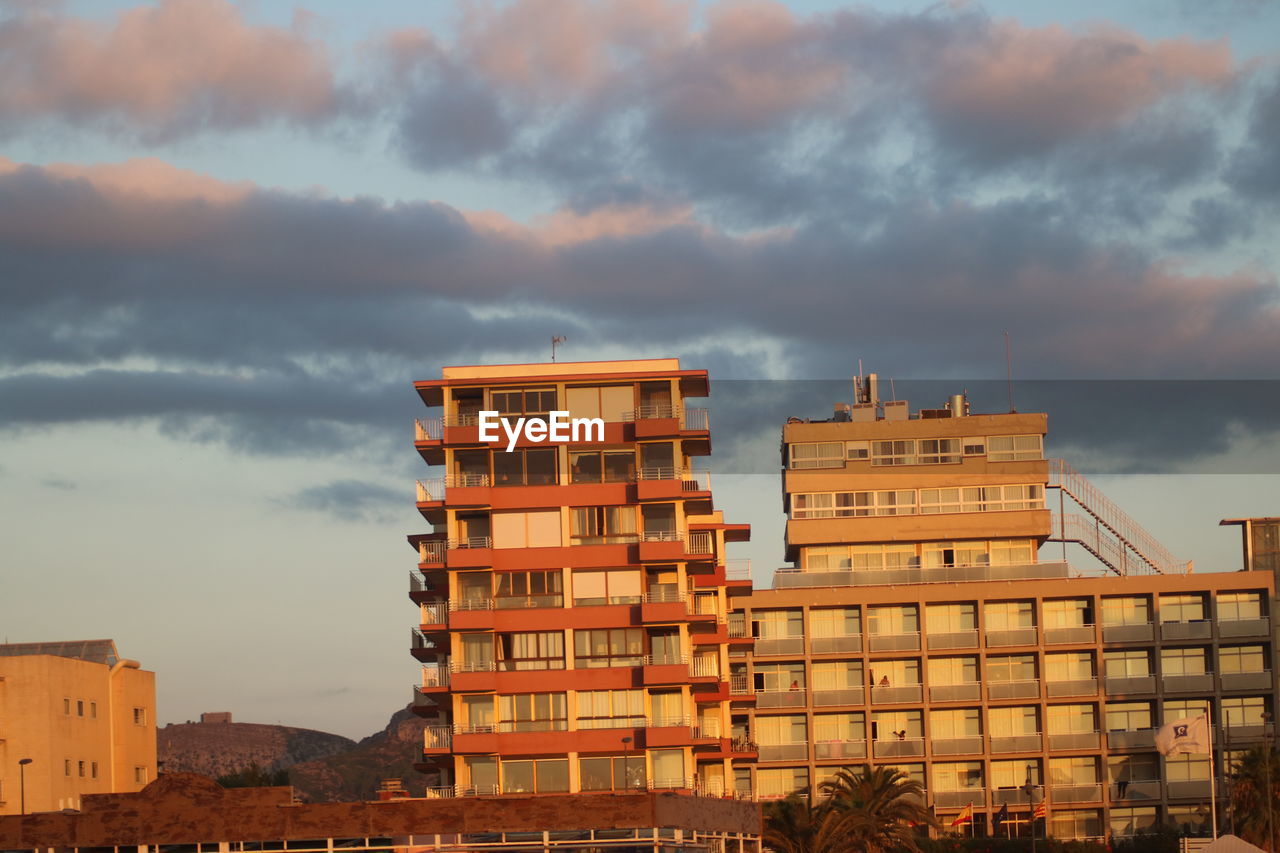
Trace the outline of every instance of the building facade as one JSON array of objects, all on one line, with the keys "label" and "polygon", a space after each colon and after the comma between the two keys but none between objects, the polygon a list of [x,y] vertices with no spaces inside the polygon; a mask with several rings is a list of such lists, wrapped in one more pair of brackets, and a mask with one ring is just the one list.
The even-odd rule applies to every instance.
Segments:
[{"label": "building facade", "polygon": [[[726,523],[713,506],[709,474],[693,466],[712,446],[706,411],[685,404],[709,393],[707,372],[681,369],[676,359],[444,368],[440,379],[415,383],[423,403],[436,414],[417,422],[416,449],[441,474],[418,482],[418,507],[433,532],[409,537],[420,559],[411,577],[410,597],[420,608],[411,651],[423,663],[414,709],[430,719],[420,769],[432,775],[428,795],[573,792],[650,788],[717,793],[731,789],[736,767],[755,758],[746,737],[746,711],[756,694],[729,679],[729,650],[751,645],[751,637],[728,628],[732,600],[750,592],[750,566],[726,559],[726,546],[748,538],[748,526]],[[553,422],[558,411],[585,426],[568,440],[552,441],[543,425],[516,435],[508,428]],[[505,424],[495,442],[485,432],[495,419]]]},{"label": "building facade", "polygon": [[112,640],[0,644],[0,814],[18,814],[24,807],[29,812],[78,808],[82,795],[138,791],[156,777],[155,673],[143,670],[136,661],[120,658]]},{"label": "building facade", "polygon": [[[754,647],[733,651],[731,673],[757,691],[749,728],[760,753],[749,787],[759,799],[815,790],[841,766],[866,762],[897,767],[922,784],[943,825],[972,803],[978,834],[1006,804],[1009,818],[1001,832],[1027,834],[1032,801],[1048,800],[1047,834],[1070,838],[1130,835],[1169,822],[1195,831],[1207,821],[1211,766],[1220,779],[1234,754],[1269,739],[1277,695],[1271,615],[1277,583],[1272,570],[1194,575],[1064,462],[1044,458],[1045,414],[971,415],[962,396],[940,409],[909,414],[904,402],[880,403],[866,381],[861,400],[825,422],[789,422],[782,433],[787,556],[794,564],[775,573],[774,588],[754,591],[731,616],[730,629],[758,637]],[[1154,748],[1154,730],[1170,720],[1196,716],[1207,709],[1215,726],[1215,756],[1161,757]],[[1089,573],[1066,561],[1066,542],[1078,544],[1097,565]]]}]

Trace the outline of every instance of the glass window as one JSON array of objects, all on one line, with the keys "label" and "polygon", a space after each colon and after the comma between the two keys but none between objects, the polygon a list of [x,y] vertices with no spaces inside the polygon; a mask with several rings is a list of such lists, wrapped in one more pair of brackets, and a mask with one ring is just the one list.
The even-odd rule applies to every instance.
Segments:
[{"label": "glass window", "polygon": [[1150,704],[1146,702],[1139,703],[1108,703],[1106,707],[1106,725],[1109,732],[1141,731],[1153,728],[1152,710]]},{"label": "glass window", "polygon": [[1092,705],[1052,705],[1047,708],[1047,725],[1049,734],[1060,734],[1091,733],[1098,730],[1097,721],[1097,708]]},{"label": "glass window", "polygon": [[1204,674],[1208,671],[1207,666],[1207,650],[1203,648],[1163,648],[1161,652],[1161,674],[1165,676],[1174,675],[1193,675]]},{"label": "glass window", "polygon": [[540,448],[536,449],[519,449],[508,452],[493,452],[494,486],[553,485],[557,482],[557,450],[553,448]]},{"label": "glass window", "polygon": [[951,709],[929,711],[930,738],[935,740],[944,739],[957,739],[981,736],[981,710],[977,708]]},{"label": "glass window", "polygon": [[934,791],[960,791],[984,788],[982,762],[949,762],[933,764]]},{"label": "glass window", "polygon": [[569,454],[571,482],[576,484],[583,483],[626,483],[635,481],[635,453],[630,450],[606,450],[596,451],[573,452]]},{"label": "glass window", "polygon": [[883,741],[919,739],[924,737],[923,716],[921,710],[904,710],[902,711],[880,711],[872,713],[873,739]]},{"label": "glass window", "polygon": [[611,569],[599,571],[574,571],[573,576],[573,601],[575,606],[638,604],[641,600],[641,572],[635,569]]},{"label": "glass window", "polygon": [[996,462],[1031,460],[1043,459],[1043,435],[1033,435],[991,436],[987,438],[987,461]]},{"label": "glass window", "polygon": [[1104,626],[1137,625],[1151,623],[1151,604],[1148,597],[1113,597],[1102,599],[1102,619]]},{"label": "glass window", "polygon": [[843,467],[845,460],[845,448],[843,442],[811,442],[789,444],[789,467],[793,469],[833,468]]},{"label": "glass window", "polygon": [[1206,618],[1205,597],[1200,594],[1179,594],[1175,595],[1162,595],[1159,599],[1159,614],[1161,623],[1172,623],[1198,621]]},{"label": "glass window", "polygon": [[637,541],[636,528],[636,508],[632,506],[605,506],[601,507],[575,507],[570,509],[571,534],[574,544],[623,544]]},{"label": "glass window", "polygon": [[1037,679],[1036,668],[1036,659],[1034,655],[990,656],[986,664],[986,676],[989,681],[997,682],[1030,681]]},{"label": "glass window", "polygon": [[[537,632],[503,633],[495,635],[498,669],[507,671],[565,669],[563,632],[553,632]],[[484,640],[488,640],[487,635],[479,635]]]},{"label": "glass window", "polygon": [[798,767],[796,768],[760,768],[756,774],[756,795],[763,798],[782,798],[794,792],[806,790],[809,786],[808,768]]},{"label": "glass window", "polygon": [[916,450],[916,440],[883,440],[871,442],[871,461],[873,466],[895,466],[916,464],[915,454]]},{"label": "glass window", "polygon": [[1028,778],[1035,785],[1042,784],[1042,780],[1039,761],[1013,760],[991,761],[990,767],[991,777],[991,784],[994,789],[1006,789],[1020,787],[1025,784]]},{"label": "glass window", "polygon": [[644,787],[645,761],[643,756],[581,758],[579,762],[580,768],[580,788],[585,791],[608,790],[618,790]]},{"label": "glass window", "polygon": [[990,631],[1011,630],[1035,627],[1034,603],[1030,601],[1012,601],[1008,602],[987,602],[984,611],[986,630]]},{"label": "glass window", "polygon": [[1262,697],[1238,697],[1221,699],[1223,724],[1229,727],[1262,726],[1264,722],[1263,715],[1266,709],[1266,700]]},{"label": "glass window", "polygon": [[818,691],[855,689],[862,686],[862,668],[860,663],[856,661],[822,661],[812,663],[813,680],[812,689]]},{"label": "glass window", "polygon": [[1221,593],[1217,596],[1218,618],[1225,621],[1261,619],[1264,615],[1263,595],[1258,592],[1234,592],[1232,593]]},{"label": "glass window", "polygon": [[859,612],[857,607],[843,607],[839,608],[810,609],[810,636],[823,638],[853,636],[857,636],[861,634]]},{"label": "glass window", "polygon": [[807,743],[807,730],[805,715],[769,715],[756,717],[755,733],[757,744],[771,746]]},{"label": "glass window", "polygon": [[933,686],[948,686],[974,683],[978,682],[978,661],[976,657],[957,657],[939,658],[928,658],[928,683]]},{"label": "glass window", "polygon": [[813,738],[815,742],[830,741],[859,741],[865,739],[865,721],[863,713],[840,713],[836,714],[814,714],[814,734]]},{"label": "glass window", "polygon": [[1128,837],[1153,833],[1158,827],[1157,807],[1151,807],[1111,808],[1109,822],[1110,830],[1113,837]]},{"label": "glass window", "polygon": [[917,605],[890,605],[868,607],[868,634],[873,635],[894,635],[918,633],[919,629],[919,611]]},{"label": "glass window", "polygon": [[534,388],[532,389],[504,389],[491,391],[491,403],[494,410],[505,416],[545,415],[556,408],[555,388]]},{"label": "glass window", "polygon": [[1154,753],[1147,754],[1115,755],[1109,757],[1107,766],[1109,782],[1155,781],[1159,779],[1159,768],[1158,755]]},{"label": "glass window", "polygon": [[756,627],[756,636],[761,639],[772,639],[796,637],[802,637],[804,633],[803,626],[803,615],[801,609],[790,609],[792,610],[752,611],[752,619]]},{"label": "glass window", "polygon": [[656,749],[648,751],[652,769],[653,781],[656,787],[683,787],[687,780],[685,773],[685,758],[684,751],[680,749]]},{"label": "glass window", "polygon": [[566,693],[547,693],[543,694],[499,695],[499,731],[510,732],[558,731],[567,729],[567,710]]},{"label": "glass window", "polygon": [[499,572],[494,575],[496,590],[494,606],[498,608],[562,607],[563,603],[562,573],[558,570],[534,571]]},{"label": "glass window", "polygon": [[1167,782],[1209,780],[1209,756],[1201,754],[1182,754],[1174,756],[1168,756],[1165,760],[1165,778]]},{"label": "glass window", "polygon": [[1045,654],[1045,666],[1046,680],[1051,681],[1082,680],[1095,677],[1092,652],[1067,652]]},{"label": "glass window", "polygon": [[942,438],[938,439],[920,439],[917,446],[917,464],[947,464],[960,462],[962,451],[960,438]]},{"label": "glass window", "polygon": [[1264,648],[1260,645],[1221,647],[1219,651],[1219,673],[1258,673],[1266,670]]},{"label": "glass window", "polygon": [[616,629],[574,630],[575,656],[575,667],[580,668],[591,668],[641,665],[644,652],[644,630],[640,628],[614,628]]},{"label": "glass window", "polygon": [[977,618],[976,603],[966,602],[953,604],[934,604],[926,605],[925,612],[927,634],[959,633],[977,630]]},{"label": "glass window", "polygon": [[1015,707],[994,707],[988,709],[988,720],[989,732],[992,737],[1009,737],[1040,733],[1038,708],[1031,706],[1017,706]]},{"label": "glass window", "polygon": [[1093,623],[1091,602],[1087,599],[1047,600],[1043,604],[1044,620],[1044,627],[1049,628],[1067,628],[1088,626]]},{"label": "glass window", "polygon": [[1100,781],[1098,758],[1091,756],[1077,756],[1062,758],[1050,758],[1049,763],[1049,777],[1050,785],[1060,785],[1069,786],[1094,784]]},{"label": "glass window", "polygon": [[[755,690],[766,692],[773,692],[804,689],[806,684],[805,675],[805,667],[803,663],[780,663],[762,664],[756,663],[754,669]],[[821,664],[814,664],[815,670]]]},{"label": "glass window", "polygon": [[631,690],[613,690],[579,691],[577,695],[578,729],[594,729],[636,727],[644,725],[644,691],[639,689]]},{"label": "glass window", "polygon": [[920,661],[915,659],[903,660],[876,660],[871,662],[870,679],[871,684],[875,686],[890,687],[911,686],[920,684]]},{"label": "glass window", "polygon": [[1135,650],[1113,651],[1104,651],[1104,670],[1106,678],[1122,678],[1143,677],[1151,675],[1150,660],[1150,653],[1146,650]]}]

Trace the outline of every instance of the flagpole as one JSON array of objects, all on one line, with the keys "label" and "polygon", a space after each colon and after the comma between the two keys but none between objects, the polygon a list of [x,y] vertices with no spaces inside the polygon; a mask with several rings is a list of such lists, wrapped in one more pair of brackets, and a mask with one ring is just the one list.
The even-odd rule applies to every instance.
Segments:
[{"label": "flagpole", "polygon": [[1209,760],[1210,782],[1212,837],[1215,841],[1218,837],[1216,782],[1213,729],[1213,722],[1211,714],[1211,701],[1206,701],[1206,718],[1209,747]]}]

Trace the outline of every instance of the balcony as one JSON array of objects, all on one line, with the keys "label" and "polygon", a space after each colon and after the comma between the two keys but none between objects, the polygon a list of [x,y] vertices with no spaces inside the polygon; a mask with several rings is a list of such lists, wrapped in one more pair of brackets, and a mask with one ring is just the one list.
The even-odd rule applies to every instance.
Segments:
[{"label": "balcony", "polygon": [[1038,679],[1030,679],[1026,680],[1006,681],[986,681],[988,698],[994,700],[1040,698],[1040,685]]},{"label": "balcony", "polygon": [[452,727],[444,725],[426,726],[423,731],[424,739],[423,752],[442,752],[449,751],[452,747]]},{"label": "balcony", "polygon": [[1008,805],[1014,805],[1029,804],[1029,794],[1020,787],[1008,787],[1006,788],[999,788],[992,791],[992,801],[993,806]]},{"label": "balcony", "polygon": [[1025,733],[1016,735],[990,736],[990,752],[997,753],[1041,752],[1041,739],[1040,733]]},{"label": "balcony", "polygon": [[643,466],[636,473],[636,490],[638,501],[665,500],[677,500],[688,496],[708,494],[711,489],[710,472],[703,470],[694,470],[669,466]]},{"label": "balcony", "polygon": [[420,605],[420,625],[425,626],[446,626],[448,617],[448,602],[443,599],[430,602],[425,602]]},{"label": "balcony", "polygon": [[1199,620],[1186,622],[1160,622],[1160,636],[1163,641],[1206,640],[1211,638],[1213,624],[1206,620]]},{"label": "balcony", "polygon": [[873,652],[888,651],[912,651],[920,649],[920,632],[905,632],[903,633],[873,633],[868,636],[869,650]]},{"label": "balcony", "polygon": [[922,698],[922,684],[895,686],[874,686],[871,690],[871,704],[895,704],[921,702]]},{"label": "balcony", "polygon": [[450,683],[448,666],[439,664],[428,664],[421,667],[421,690],[426,691],[446,689]]},{"label": "balcony", "polygon": [[1160,800],[1162,796],[1161,784],[1160,780],[1133,780],[1112,783],[1109,788],[1110,799],[1114,802],[1151,801]]},{"label": "balcony", "polygon": [[983,750],[983,739],[981,735],[973,735],[955,738],[936,738],[931,741],[932,752],[935,756],[944,755],[958,755],[981,754]]},{"label": "balcony", "polygon": [[929,697],[931,702],[974,701],[981,699],[981,683],[976,681],[954,684],[928,685]]},{"label": "balcony", "polygon": [[1141,676],[1107,677],[1104,680],[1104,691],[1106,695],[1110,696],[1153,693],[1155,689],[1155,679],[1153,675]]},{"label": "balcony", "polygon": [[731,673],[729,681],[729,691],[731,696],[736,697],[754,697],[754,691],[751,690],[747,675],[742,673]]},{"label": "balcony", "polygon": [[1078,626],[1056,627],[1045,627],[1044,632],[1044,641],[1046,645],[1055,645],[1093,643],[1095,639],[1095,629],[1093,625],[1080,625]]},{"label": "balcony", "polygon": [[979,644],[979,634],[977,630],[939,633],[929,633],[926,637],[929,650],[956,649],[964,649],[977,648]]},{"label": "balcony", "polygon": [[1094,695],[1098,692],[1098,681],[1096,677],[1080,678],[1057,680],[1046,680],[1046,694],[1048,698]]},{"label": "balcony", "polygon": [[775,655],[804,655],[804,639],[802,635],[796,637],[781,637],[757,638],[754,647],[754,653],[755,657]]},{"label": "balcony", "polygon": [[725,580],[731,582],[752,581],[752,564],[750,558],[731,558],[724,561],[725,575]]},{"label": "balcony", "polygon": [[955,808],[961,808],[971,805],[975,807],[986,807],[986,791],[981,788],[970,788],[968,789],[946,790],[934,790],[934,805],[938,808],[946,809]]},{"label": "balcony", "polygon": [[756,691],[757,700],[756,705],[757,709],[804,707],[806,703],[806,692],[802,687],[786,690],[760,690]]},{"label": "balcony", "polygon": [[1037,629],[1033,626],[1008,629],[990,630],[986,631],[986,646],[991,647],[1020,646],[1032,646],[1037,644]]},{"label": "balcony", "polygon": [[861,759],[866,757],[866,741],[860,739],[834,740],[817,741],[813,743],[814,757],[817,761],[828,760]]},{"label": "balcony", "polygon": [[[795,588],[906,585],[911,584],[973,582],[1001,580],[1068,578],[1070,571],[1066,562],[1055,562],[1008,566],[974,566],[855,570],[809,571],[793,569],[777,569],[774,575],[774,588]],[[788,522],[788,532],[795,544],[811,544],[795,537],[797,525],[816,526],[811,537],[814,543],[833,540],[834,529],[824,533],[820,529],[828,523],[835,525],[843,524],[845,519],[799,519]]]},{"label": "balcony", "polygon": [[435,539],[419,541],[419,563],[425,566],[444,565],[446,544],[444,540]]},{"label": "balcony", "polygon": [[1146,623],[1120,624],[1104,624],[1102,628],[1103,643],[1150,642],[1154,640],[1154,625],[1149,622]]},{"label": "balcony", "polygon": [[1211,793],[1211,784],[1209,779],[1197,780],[1167,781],[1166,786],[1168,799],[1180,799],[1185,798],[1206,799]]},{"label": "balcony", "polygon": [[1259,617],[1250,619],[1219,619],[1217,624],[1219,638],[1266,637],[1270,635],[1270,620],[1266,617]]},{"label": "balcony", "polygon": [[1269,669],[1249,672],[1222,672],[1218,674],[1219,682],[1223,691],[1236,691],[1240,690],[1257,691],[1270,691],[1272,684],[1272,677]]},{"label": "balcony", "polygon": [[492,565],[492,539],[488,536],[468,536],[447,540],[447,563],[450,568],[485,567]]},{"label": "balcony", "polygon": [[697,655],[692,660],[689,670],[689,678],[694,679],[711,679],[720,680],[721,676],[719,656],[707,655]]},{"label": "balcony", "polygon": [[1103,784],[1099,783],[1084,783],[1086,784],[1051,785],[1048,790],[1048,798],[1052,804],[1095,802],[1101,801]]},{"label": "balcony", "polygon": [[1200,692],[1208,692],[1214,690],[1214,673],[1193,673],[1191,674],[1166,674],[1161,677],[1161,682],[1165,693]]},{"label": "balcony", "polygon": [[808,757],[808,744],[803,742],[783,744],[759,744],[758,754],[760,762],[775,761],[806,761]]},{"label": "balcony", "polygon": [[415,420],[415,442],[441,441],[443,436],[443,421],[439,418],[424,418]]},{"label": "balcony", "polygon": [[861,635],[853,635],[831,636],[819,637],[815,636],[810,638],[810,649],[812,654],[826,654],[856,652],[862,651],[862,640]]},{"label": "balcony", "polygon": [[1226,740],[1233,743],[1244,740],[1259,740],[1270,734],[1270,727],[1266,724],[1260,723],[1228,723],[1225,727]]},{"label": "balcony", "polygon": [[1071,732],[1057,733],[1049,732],[1048,737],[1048,743],[1050,751],[1065,750],[1098,749],[1100,740],[1100,733],[1095,732]]},{"label": "balcony", "polygon": [[688,658],[678,655],[660,656],[647,656],[642,659],[642,679],[645,686],[653,686],[682,684],[687,681],[689,673]]},{"label": "balcony", "polygon": [[1107,747],[1112,750],[1129,749],[1143,749],[1150,750],[1154,748],[1155,729],[1141,729],[1137,730],[1113,731],[1107,732]]},{"label": "balcony", "polygon": [[689,610],[685,593],[672,584],[661,587],[653,587],[641,597],[640,620],[642,624],[667,623],[684,621],[689,614]]},{"label": "balcony", "polygon": [[864,701],[864,690],[860,685],[842,688],[826,689],[814,689],[811,694],[814,707],[827,706],[862,705]]},{"label": "balcony", "polygon": [[874,758],[907,757],[924,755],[924,738],[906,738],[905,739],[877,740],[873,743]]}]

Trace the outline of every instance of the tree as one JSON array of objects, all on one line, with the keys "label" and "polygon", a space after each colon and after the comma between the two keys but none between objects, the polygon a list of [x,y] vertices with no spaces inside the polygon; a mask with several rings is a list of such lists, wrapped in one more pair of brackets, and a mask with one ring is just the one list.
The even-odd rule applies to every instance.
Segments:
[{"label": "tree", "polygon": [[1269,745],[1250,750],[1238,759],[1231,771],[1231,802],[1237,835],[1271,853],[1280,853],[1280,751]]},{"label": "tree", "polygon": [[919,853],[916,827],[937,827],[937,821],[925,804],[925,792],[923,786],[899,770],[863,764],[860,769],[842,768],[833,778],[821,784],[820,791],[828,797],[827,805],[838,816],[841,833],[849,839],[857,850],[873,853],[902,850]]},{"label": "tree", "polygon": [[936,826],[936,820],[925,806],[923,787],[900,771],[863,765],[860,769],[842,768],[832,779],[820,785],[818,803],[806,794],[794,794],[765,808],[764,843],[779,853],[889,853],[893,851],[920,853],[916,827]]}]

